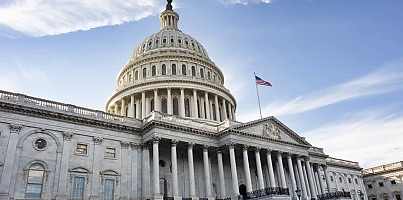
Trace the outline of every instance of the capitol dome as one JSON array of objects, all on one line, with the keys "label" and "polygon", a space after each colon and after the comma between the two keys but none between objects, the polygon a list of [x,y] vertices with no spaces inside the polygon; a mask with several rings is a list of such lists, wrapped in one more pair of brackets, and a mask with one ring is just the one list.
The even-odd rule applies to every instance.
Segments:
[{"label": "capitol dome", "polygon": [[226,120],[226,119],[235,120],[236,101],[232,94],[224,86],[224,77],[221,71],[209,57],[206,50],[201,43],[191,36],[182,32],[178,27],[179,15],[172,8],[171,1],[168,1],[166,8],[159,16],[162,26],[160,30],[141,41],[134,50],[129,61],[118,74],[117,81],[118,87],[114,93],[108,100],[106,104],[106,111],[114,114],[142,119],[146,118],[151,112],[158,112],[163,115],[169,115],[200,120],[219,122]]}]

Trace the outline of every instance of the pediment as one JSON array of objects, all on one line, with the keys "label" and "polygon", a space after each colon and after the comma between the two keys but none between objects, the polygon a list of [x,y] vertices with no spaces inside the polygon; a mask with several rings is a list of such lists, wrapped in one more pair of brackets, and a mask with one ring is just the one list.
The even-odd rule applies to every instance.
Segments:
[{"label": "pediment", "polygon": [[250,134],[258,135],[276,140],[284,141],[298,144],[311,146],[311,144],[306,141],[305,138],[300,136],[289,128],[275,117],[269,117],[253,121],[236,125],[229,128],[241,131]]}]

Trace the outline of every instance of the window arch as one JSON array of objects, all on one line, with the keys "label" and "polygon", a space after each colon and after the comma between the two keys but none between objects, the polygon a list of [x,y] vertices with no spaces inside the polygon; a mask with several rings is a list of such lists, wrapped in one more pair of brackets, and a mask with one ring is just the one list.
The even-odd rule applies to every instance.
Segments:
[{"label": "window arch", "polygon": [[156,66],[152,66],[152,76],[156,76]]},{"label": "window arch", "polygon": [[200,77],[203,78],[204,78],[204,71],[201,67],[200,72]]},{"label": "window arch", "polygon": [[191,69],[192,76],[196,76],[196,71],[195,66],[192,66]]},{"label": "window arch", "polygon": [[164,63],[162,66],[162,75],[166,75],[166,65]]},{"label": "window arch", "polygon": [[147,74],[147,68],[143,68],[143,78],[146,78]]},{"label": "window arch", "polygon": [[185,117],[190,117],[190,103],[189,98],[185,98],[185,103],[184,101],[185,105]]},{"label": "window arch", "polygon": [[210,80],[211,76],[210,78],[210,72],[208,70],[207,75],[208,80]]},{"label": "window arch", "polygon": [[172,68],[171,73],[172,75],[176,75],[177,73],[176,68],[176,64],[172,64]]},{"label": "window arch", "polygon": [[173,99],[173,106],[172,104],[173,108],[173,115],[179,115],[179,106],[178,99],[179,98],[175,97]]},{"label": "window arch", "polygon": [[139,76],[137,69],[135,72],[135,80],[138,80]]},{"label": "window arch", "polygon": [[183,64],[182,67],[182,75],[186,75],[186,65]]},{"label": "window arch", "polygon": [[167,113],[167,99],[166,98],[162,98],[161,101],[162,114],[163,113]]},{"label": "window arch", "polygon": [[26,184],[25,198],[35,198],[40,199],[42,195],[42,190],[44,182],[45,168],[42,164],[38,163],[34,163],[29,167],[28,171],[27,186]]}]

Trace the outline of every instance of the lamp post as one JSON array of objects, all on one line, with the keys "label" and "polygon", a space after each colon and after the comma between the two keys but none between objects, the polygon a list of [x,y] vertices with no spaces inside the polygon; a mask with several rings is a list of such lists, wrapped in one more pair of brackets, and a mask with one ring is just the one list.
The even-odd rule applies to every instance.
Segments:
[{"label": "lamp post", "polygon": [[360,199],[363,200],[364,200],[364,195],[360,189],[359,193]]},{"label": "lamp post", "polygon": [[301,191],[302,190],[298,189],[295,191],[298,197],[298,200],[300,200],[301,195]]}]

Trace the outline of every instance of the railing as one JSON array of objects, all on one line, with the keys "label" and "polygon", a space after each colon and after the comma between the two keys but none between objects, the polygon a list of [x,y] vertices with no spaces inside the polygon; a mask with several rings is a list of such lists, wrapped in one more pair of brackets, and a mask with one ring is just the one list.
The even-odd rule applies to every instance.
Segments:
[{"label": "railing", "polygon": [[163,199],[164,200],[174,200],[174,197],[168,197],[164,196]]},{"label": "railing", "polygon": [[351,196],[350,192],[338,191],[335,192],[327,193],[326,194],[318,195],[318,200],[337,199],[335,198],[351,198]]},{"label": "railing", "polygon": [[231,197],[227,197],[225,198],[215,198],[215,200],[231,200]]},{"label": "railing", "polygon": [[273,195],[290,195],[289,190],[288,188],[272,187],[267,188],[253,191],[251,192],[247,192],[246,195],[240,195],[238,196],[238,200],[253,199],[266,196]]}]

